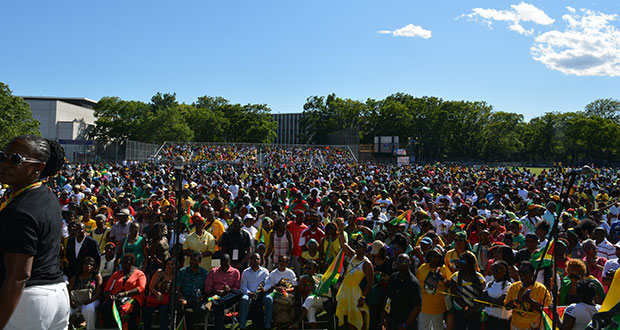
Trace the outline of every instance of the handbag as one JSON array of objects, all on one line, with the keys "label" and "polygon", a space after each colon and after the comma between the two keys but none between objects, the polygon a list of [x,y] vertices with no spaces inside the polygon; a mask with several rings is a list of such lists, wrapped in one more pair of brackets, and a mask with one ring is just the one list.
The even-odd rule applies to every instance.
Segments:
[{"label": "handbag", "polygon": [[89,288],[85,289],[72,290],[70,296],[71,296],[71,300],[75,302],[76,304],[81,306],[82,305],[86,304],[88,301],[92,299],[92,290]]}]

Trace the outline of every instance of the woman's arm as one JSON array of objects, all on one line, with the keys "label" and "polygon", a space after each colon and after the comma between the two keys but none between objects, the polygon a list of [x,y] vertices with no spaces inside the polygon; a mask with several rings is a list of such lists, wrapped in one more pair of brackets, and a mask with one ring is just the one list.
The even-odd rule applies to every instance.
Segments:
[{"label": "woman's arm", "polygon": [[374,272],[372,264],[364,261],[362,268],[364,272],[366,281],[366,286],[358,302],[357,306],[361,308],[364,304],[367,296],[371,289],[374,282]]},{"label": "woman's arm", "polygon": [[91,299],[88,303],[91,303],[99,299],[103,290],[103,280],[101,275],[99,274],[98,273],[95,277],[96,287]]},{"label": "woman's arm", "polygon": [[4,261],[6,272],[5,279],[0,288],[0,312],[0,329],[4,329],[14,312],[21,297],[24,288],[31,274],[32,266],[34,257],[29,255],[18,253],[4,253]]}]

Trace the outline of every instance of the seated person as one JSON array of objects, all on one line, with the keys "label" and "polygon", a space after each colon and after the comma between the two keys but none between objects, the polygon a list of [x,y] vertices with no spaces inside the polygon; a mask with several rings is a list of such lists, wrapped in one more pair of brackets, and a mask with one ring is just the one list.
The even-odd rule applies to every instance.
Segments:
[{"label": "seated person", "polygon": [[306,275],[301,276],[300,281],[299,290],[304,300],[300,316],[296,323],[297,328],[301,327],[304,317],[307,317],[312,329],[316,327],[316,314],[323,309],[323,305],[331,296],[330,288],[327,288],[327,292],[316,292],[321,280],[322,274],[317,273],[318,269],[318,264],[312,260],[306,262],[304,268]]},{"label": "seated person", "polygon": [[103,287],[103,283],[102,278],[95,266],[95,259],[87,255],[80,264],[81,271],[77,272],[71,279],[68,285],[68,290],[70,294],[71,314],[81,312],[87,324],[87,329],[95,329],[96,317],[96,309],[99,305],[99,300]]},{"label": "seated person", "polygon": [[[268,276],[265,286],[265,291],[268,293],[276,292],[273,294],[269,294],[265,295],[263,302],[265,309],[265,328],[271,329],[273,315],[277,315],[278,319],[276,323],[286,323],[287,320],[293,321],[292,296],[291,292],[297,284],[297,278],[293,270],[287,267],[289,262],[289,256],[281,256],[278,261],[278,268],[274,269]],[[276,306],[277,308],[274,312],[274,299],[279,302]],[[276,300],[275,297],[281,298]],[[290,307],[288,304],[290,302]]]},{"label": "seated person", "polygon": [[113,302],[116,301],[116,305],[122,318],[125,317],[129,330],[138,329],[138,319],[144,300],[144,294],[146,287],[146,276],[142,271],[133,266],[135,262],[135,256],[130,253],[126,253],[121,260],[121,270],[117,271],[108,279],[103,294],[104,300],[101,306],[100,311],[103,322],[104,328],[116,328],[117,326],[112,313]]},{"label": "seated person", "polygon": [[204,317],[204,312],[201,308],[204,301],[204,284],[208,274],[207,270],[201,267],[202,255],[200,251],[194,251],[190,257],[190,264],[182,268],[178,273],[177,288],[178,302],[180,307],[184,309],[186,325],[188,329],[192,329],[193,325],[199,321],[201,317]]},{"label": "seated person", "polygon": [[224,309],[232,306],[240,300],[242,296],[240,289],[240,274],[238,270],[231,266],[231,257],[225,252],[220,259],[221,265],[212,269],[207,276],[205,284],[205,292],[209,298],[217,296],[217,299],[209,299],[206,308],[212,310],[214,314],[215,329],[219,330],[223,329],[224,323]]},{"label": "seated person", "polygon": [[265,295],[264,285],[269,275],[268,269],[260,266],[261,257],[258,253],[254,253],[250,259],[250,267],[244,270],[241,277],[240,289],[243,295],[240,303],[239,312],[239,325],[240,329],[245,329],[248,315],[252,315],[252,326],[259,328],[263,328],[263,299]]}]

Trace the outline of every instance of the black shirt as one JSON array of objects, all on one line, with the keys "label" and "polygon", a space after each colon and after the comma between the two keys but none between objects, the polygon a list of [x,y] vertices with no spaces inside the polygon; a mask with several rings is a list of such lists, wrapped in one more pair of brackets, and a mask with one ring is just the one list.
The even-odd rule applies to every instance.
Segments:
[{"label": "black shirt", "polygon": [[37,188],[24,192],[17,196],[5,209],[0,212],[0,285],[4,282],[6,275],[4,260],[4,253],[16,253],[34,256],[30,278],[27,282],[26,286],[54,284],[62,282],[63,280],[59,259],[62,223],[61,208],[56,196],[45,186]]},{"label": "black shirt", "polygon": [[[231,257],[231,261],[234,262],[241,261],[250,252],[251,244],[251,237],[246,231],[241,229],[237,232],[233,230],[229,230],[223,233],[221,241],[221,246],[227,254]],[[238,256],[234,256],[234,250],[238,250]]]},{"label": "black shirt", "polygon": [[[407,321],[413,308],[422,304],[421,291],[420,284],[414,275],[410,271],[402,279],[400,272],[395,272],[390,278],[388,282],[386,295],[390,300],[390,310],[388,318],[387,316],[388,329],[398,329],[398,326]],[[417,329],[417,320],[406,329],[414,330]]]}]

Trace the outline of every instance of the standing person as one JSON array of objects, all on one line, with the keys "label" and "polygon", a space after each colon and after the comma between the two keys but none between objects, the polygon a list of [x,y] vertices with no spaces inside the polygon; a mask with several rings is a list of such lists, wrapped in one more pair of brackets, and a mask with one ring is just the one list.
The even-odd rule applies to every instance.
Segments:
[{"label": "standing person", "polygon": [[117,261],[120,262],[125,255],[130,253],[134,255],[135,267],[141,268],[144,266],[145,258],[148,254],[148,250],[146,240],[144,240],[142,236],[139,235],[140,229],[140,224],[136,222],[131,222],[129,225],[129,233],[120,243],[117,254]]},{"label": "standing person", "polygon": [[109,235],[109,240],[114,243],[118,245],[129,233],[130,213],[129,209],[124,208],[117,211],[115,215],[118,221],[112,225]]},{"label": "standing person", "polygon": [[[188,236],[183,244],[183,251],[184,255],[189,256],[194,252],[200,252],[203,258],[200,266],[208,271],[210,271],[212,267],[212,257],[215,251],[215,237],[203,228],[205,228],[205,219],[199,214],[195,214],[190,218],[195,227],[195,231]],[[185,259],[185,266],[189,265],[189,259]]]},{"label": "standing person", "polygon": [[230,262],[231,266],[241,271],[246,268],[252,252],[251,239],[250,235],[246,231],[242,230],[241,218],[239,216],[235,216],[231,225],[228,230],[224,233],[220,239],[221,254],[228,254],[232,258]]},{"label": "standing person", "polygon": [[[493,278],[487,285],[485,291],[483,292],[482,299],[495,305],[503,305],[508,289],[511,284],[509,272],[509,266],[507,262],[502,260],[498,260],[493,263],[490,268]],[[508,330],[510,327],[511,311],[509,311],[504,308],[486,306],[484,309],[487,319],[485,325],[487,329]]]},{"label": "standing person", "polygon": [[534,280],[534,268],[529,261],[524,261],[520,263],[519,274],[520,280],[510,285],[503,305],[508,309],[513,309],[512,313],[511,330],[541,329],[542,312],[543,308],[549,306],[551,302],[551,295],[544,285]]},{"label": "standing person", "polygon": [[577,285],[577,293],[580,299],[580,303],[574,303],[568,306],[565,311],[562,322],[562,330],[579,330],[586,329],[592,318],[599,310],[601,306],[594,303],[594,299],[596,295],[597,288],[596,285],[592,279],[581,279]]},{"label": "standing person", "polygon": [[480,329],[481,325],[480,322],[482,307],[480,303],[476,301],[480,299],[485,286],[485,280],[483,275],[476,271],[476,260],[473,254],[466,253],[459,258],[458,271],[452,275],[450,285],[450,290],[453,295],[452,299],[454,310],[454,322],[456,329],[469,330]]},{"label": "standing person", "polygon": [[[349,330],[368,330],[370,314],[369,307],[366,302],[366,297],[370,291],[374,280],[374,273],[372,264],[365,254],[367,247],[366,242],[358,235],[358,239],[352,240],[348,243],[344,243],[344,232],[341,228],[340,238],[340,242],[347,257],[351,259],[344,276],[344,279],[337,294],[337,304],[336,315],[339,320],[339,325],[343,326],[346,316]],[[365,277],[366,283],[365,288],[360,288],[360,283]]]},{"label": "standing person", "polygon": [[73,236],[68,239],[66,249],[66,257],[68,261],[68,266],[65,272],[68,278],[80,273],[83,271],[78,267],[86,256],[91,256],[95,261],[95,267],[98,269],[101,259],[98,245],[96,240],[86,234],[84,222],[71,222],[68,226],[73,235]]},{"label": "standing person", "polygon": [[291,255],[293,240],[291,234],[287,229],[286,222],[281,219],[277,219],[274,224],[274,229],[270,237],[270,241],[269,246],[265,254],[266,258],[273,254],[272,259],[272,265],[277,265],[281,257]]},{"label": "standing person", "polygon": [[422,295],[422,307],[418,319],[418,328],[421,330],[443,330],[443,316],[447,309],[446,298],[447,285],[452,274],[449,268],[444,264],[443,257],[443,249],[439,246],[433,246],[425,255],[426,262],[418,268],[416,276],[419,282],[423,286]]},{"label": "standing person", "polygon": [[301,256],[302,251],[302,247],[300,245],[301,233],[309,227],[304,224],[304,212],[300,210],[297,210],[294,215],[291,215],[291,220],[288,222],[287,227],[288,230],[291,234],[293,240],[292,255],[291,264],[296,273],[300,273],[301,269],[301,265],[299,260]]},{"label": "standing person", "polygon": [[417,319],[421,309],[422,302],[420,285],[416,278],[410,271],[411,261],[410,257],[406,254],[400,254],[396,259],[397,270],[399,271],[391,275],[387,285],[387,299],[386,306],[383,312],[382,320],[384,320],[388,330],[417,329]]},{"label": "standing person", "polygon": [[25,135],[14,138],[0,153],[0,182],[9,186],[11,191],[7,200],[0,205],[0,298],[0,329],[67,329],[70,309],[67,287],[64,282],[59,260],[62,223],[61,207],[54,193],[42,186],[41,180],[55,174],[64,164],[64,150],[57,142],[32,135]]}]

